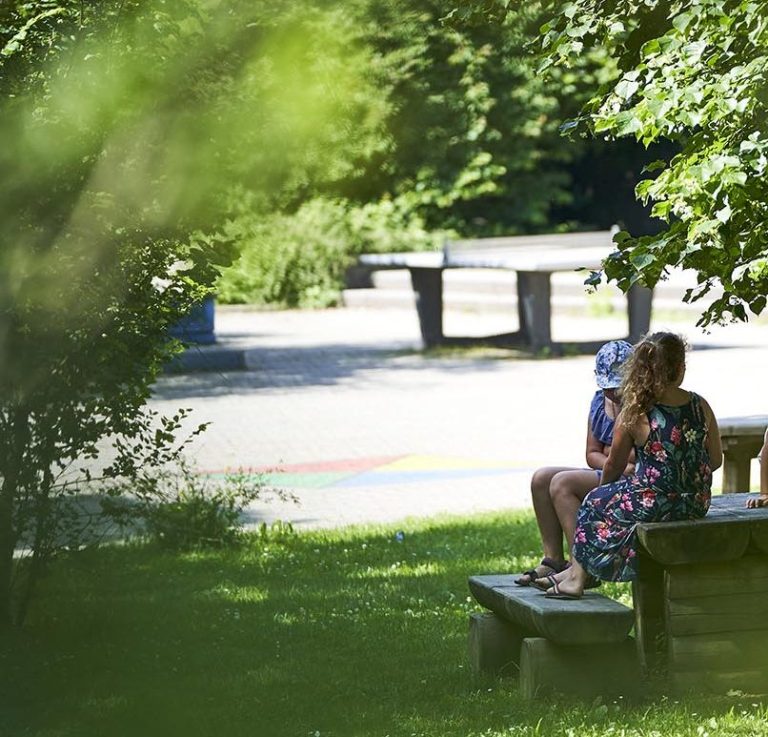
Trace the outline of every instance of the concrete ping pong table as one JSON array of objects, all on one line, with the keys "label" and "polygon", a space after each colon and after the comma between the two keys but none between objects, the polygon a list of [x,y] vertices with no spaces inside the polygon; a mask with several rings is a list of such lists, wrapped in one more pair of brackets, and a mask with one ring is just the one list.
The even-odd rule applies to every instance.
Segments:
[{"label": "concrete ping pong table", "polygon": [[[606,341],[581,341],[553,342],[551,326],[551,274],[558,272],[600,269],[602,261],[615,249],[612,240],[613,230],[580,233],[493,238],[447,242],[442,252],[418,252],[360,255],[358,263],[371,271],[383,269],[409,269],[424,346],[488,344],[506,347],[520,347],[536,351],[546,349],[554,353],[562,353],[566,346],[572,350],[592,353]],[[513,332],[483,337],[462,337],[446,336],[443,331],[443,271],[458,268],[506,269],[516,271],[519,329]],[[627,293],[628,341],[634,343],[649,330],[653,290],[634,284]]]}]

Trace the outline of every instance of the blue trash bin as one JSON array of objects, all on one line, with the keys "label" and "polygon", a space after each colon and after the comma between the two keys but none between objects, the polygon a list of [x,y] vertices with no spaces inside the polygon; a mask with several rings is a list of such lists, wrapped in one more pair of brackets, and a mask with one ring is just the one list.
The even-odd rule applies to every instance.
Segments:
[{"label": "blue trash bin", "polygon": [[171,327],[169,331],[172,337],[176,338],[186,343],[205,344],[212,344],[216,342],[214,321],[215,301],[213,297],[209,297],[194,307],[187,316]]}]

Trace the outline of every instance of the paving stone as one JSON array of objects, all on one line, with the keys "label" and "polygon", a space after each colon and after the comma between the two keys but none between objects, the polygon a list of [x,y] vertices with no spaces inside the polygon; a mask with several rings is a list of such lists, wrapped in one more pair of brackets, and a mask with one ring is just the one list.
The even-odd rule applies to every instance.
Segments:
[{"label": "paving stone", "polygon": [[[302,506],[278,503],[255,504],[248,514],[252,523],[282,519],[303,527],[337,526],[360,522],[388,522],[443,513],[464,514],[488,510],[530,507],[529,484],[532,469],[547,464],[583,466],[585,418],[594,388],[592,359],[588,355],[545,360],[495,350],[422,354],[415,310],[342,309],[309,311],[258,311],[218,307],[216,318],[219,346],[242,352],[246,370],[166,375],[157,382],[151,405],[167,413],[184,406],[194,409],[190,425],[211,421],[211,428],[193,445],[195,464],[204,471],[244,468],[260,469],[397,456],[422,465],[424,473],[409,472],[382,483],[386,468],[377,468],[358,485],[293,486]],[[768,333],[764,324],[718,328],[707,336],[697,331],[693,317],[685,323],[652,325],[684,332],[698,348],[689,356],[686,385],[706,397],[719,417],[768,412],[762,387],[768,362]],[[584,317],[555,319],[555,338],[621,335],[625,319]],[[455,312],[445,321],[455,332],[484,334],[508,323],[507,315]],[[457,463],[466,473],[456,474]]]}]

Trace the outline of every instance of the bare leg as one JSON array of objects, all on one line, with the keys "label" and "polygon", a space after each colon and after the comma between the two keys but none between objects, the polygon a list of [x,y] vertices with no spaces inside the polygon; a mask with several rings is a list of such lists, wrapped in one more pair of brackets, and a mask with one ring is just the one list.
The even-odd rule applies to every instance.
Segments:
[{"label": "bare leg", "polygon": [[569,551],[572,546],[576,526],[578,510],[584,498],[588,493],[600,484],[595,470],[568,470],[557,473],[552,479],[549,486],[552,507],[556,512],[559,524],[565,536]]},{"label": "bare leg", "polygon": [[575,470],[564,467],[545,467],[537,470],[533,475],[531,482],[531,493],[533,505],[542,542],[544,557],[548,557],[559,563],[564,563],[563,531],[556,511],[553,505],[550,492],[550,485],[552,480],[557,474]]},{"label": "bare leg", "polygon": [[[590,491],[598,486],[598,481],[597,473],[593,470],[587,470],[568,469],[559,472],[551,479],[549,487],[552,505],[556,512],[560,526],[566,539],[570,551],[572,547],[576,527],[578,510],[584,498]],[[550,577],[537,579],[536,584],[540,587],[550,587],[555,580],[559,584],[568,581],[571,574],[569,569]],[[584,586],[584,580],[580,584],[582,591]],[[574,565],[573,556],[570,566]],[[564,589],[564,593],[573,593]],[[570,587],[566,582],[566,588]]]}]

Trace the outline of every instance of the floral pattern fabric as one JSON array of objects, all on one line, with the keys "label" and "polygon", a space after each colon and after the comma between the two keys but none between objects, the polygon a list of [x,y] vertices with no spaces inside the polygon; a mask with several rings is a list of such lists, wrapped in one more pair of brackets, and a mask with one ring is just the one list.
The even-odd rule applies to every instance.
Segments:
[{"label": "floral pattern fabric", "polygon": [[602,580],[629,581],[637,577],[636,538],[636,523],[702,518],[707,512],[710,505],[712,473],[706,443],[707,438],[706,421],[700,398],[690,391],[689,403],[679,406],[656,404],[648,413],[650,433],[644,445],[636,447],[635,474],[596,488],[586,496],[580,508],[574,542],[573,555],[590,574]]}]

